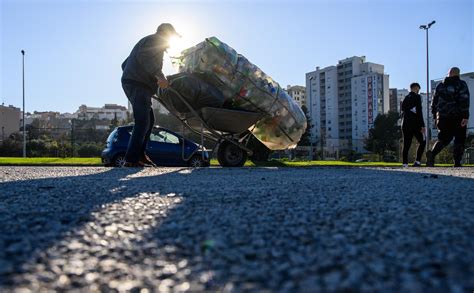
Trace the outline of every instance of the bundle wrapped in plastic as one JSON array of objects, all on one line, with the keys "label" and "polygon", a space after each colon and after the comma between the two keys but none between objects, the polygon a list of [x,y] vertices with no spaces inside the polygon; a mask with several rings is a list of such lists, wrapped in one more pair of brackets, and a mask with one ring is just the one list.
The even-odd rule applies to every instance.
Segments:
[{"label": "bundle wrapped in plastic", "polygon": [[264,117],[249,129],[255,137],[272,150],[295,148],[306,128],[306,118],[302,110],[290,96],[270,77],[260,69],[230,47],[216,38],[212,37],[191,48],[185,50],[172,62],[179,67],[179,71],[190,73],[215,87],[223,93],[227,105],[232,105],[232,108],[266,113]]}]

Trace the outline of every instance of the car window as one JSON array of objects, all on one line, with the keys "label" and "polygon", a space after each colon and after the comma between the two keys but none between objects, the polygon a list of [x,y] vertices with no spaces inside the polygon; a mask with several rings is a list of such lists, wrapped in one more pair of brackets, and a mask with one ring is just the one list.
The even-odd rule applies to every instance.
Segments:
[{"label": "car window", "polygon": [[170,133],[166,131],[161,130],[159,133],[163,138],[164,136],[164,142],[169,143],[175,144],[179,144],[180,142],[178,137],[173,134]]},{"label": "car window", "polygon": [[154,132],[150,134],[150,141],[161,142],[165,142],[164,137],[157,132]]},{"label": "car window", "polygon": [[162,130],[158,131],[153,131],[153,132],[150,136],[150,140],[152,141],[166,143],[179,144],[180,142],[178,137],[166,131]]}]

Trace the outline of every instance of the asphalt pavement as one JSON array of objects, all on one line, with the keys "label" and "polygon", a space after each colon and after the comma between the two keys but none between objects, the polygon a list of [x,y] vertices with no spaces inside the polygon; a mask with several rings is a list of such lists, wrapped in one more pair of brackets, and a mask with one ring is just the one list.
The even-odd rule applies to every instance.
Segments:
[{"label": "asphalt pavement", "polygon": [[379,168],[202,168],[119,169],[95,167],[0,167],[0,292],[57,291],[114,291],[123,292],[216,291],[232,292],[253,291],[309,292],[351,290],[357,291],[474,292],[474,168],[437,168],[401,169]]}]

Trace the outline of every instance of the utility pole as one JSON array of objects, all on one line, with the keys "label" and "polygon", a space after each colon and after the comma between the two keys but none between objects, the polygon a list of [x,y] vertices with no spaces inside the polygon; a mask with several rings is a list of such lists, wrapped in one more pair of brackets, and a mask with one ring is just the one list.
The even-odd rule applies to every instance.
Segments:
[{"label": "utility pole", "polygon": [[26,158],[26,138],[25,119],[25,64],[25,51],[23,50],[21,50],[22,58],[22,78],[23,98],[23,113],[22,117],[23,121],[23,157]]},{"label": "utility pole", "polygon": [[[312,123],[313,114],[312,116],[313,103],[312,90],[311,92],[312,86],[312,81],[314,77],[312,76],[310,77],[309,78],[309,86],[310,104],[309,102],[310,108],[310,114],[309,114],[311,119],[310,120]],[[313,159],[313,144],[312,125],[308,125],[306,126],[310,128],[310,151],[309,158],[311,162]],[[307,95],[306,95],[307,97],[309,96]]]},{"label": "utility pole", "polygon": [[426,115],[427,119],[426,130],[427,128],[426,135],[426,153],[428,153],[429,149],[429,143],[431,139],[430,117],[430,107],[429,102],[430,98],[430,92],[429,87],[430,89],[429,78],[429,30],[432,25],[436,23],[437,22],[433,20],[433,21],[425,25],[420,25],[419,29],[424,29],[426,32],[426,79],[427,93],[426,91],[427,96],[426,101],[427,101],[426,106]]},{"label": "utility pole", "polygon": [[71,157],[74,157],[75,150],[74,143],[74,118],[72,118],[71,121],[71,152],[72,150],[71,155]]}]

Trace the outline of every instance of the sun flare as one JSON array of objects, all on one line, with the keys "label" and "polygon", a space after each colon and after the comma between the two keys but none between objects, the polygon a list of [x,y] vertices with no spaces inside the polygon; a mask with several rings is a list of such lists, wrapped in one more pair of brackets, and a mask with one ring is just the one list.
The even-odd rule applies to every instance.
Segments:
[{"label": "sun flare", "polygon": [[168,40],[169,47],[167,51],[169,55],[174,57],[180,53],[184,48],[182,38],[176,36],[172,36],[174,37],[171,37],[169,41]]},{"label": "sun flare", "polygon": [[171,37],[168,41],[168,48],[166,51],[166,55],[169,57],[166,63],[170,63],[165,66],[169,72],[177,73],[178,68],[179,64],[174,62],[180,56],[182,51],[189,48],[194,46],[201,41],[201,36],[195,32],[195,28],[191,27],[186,27],[186,23],[172,22],[175,27],[177,32],[181,35],[181,37],[175,36]]}]

